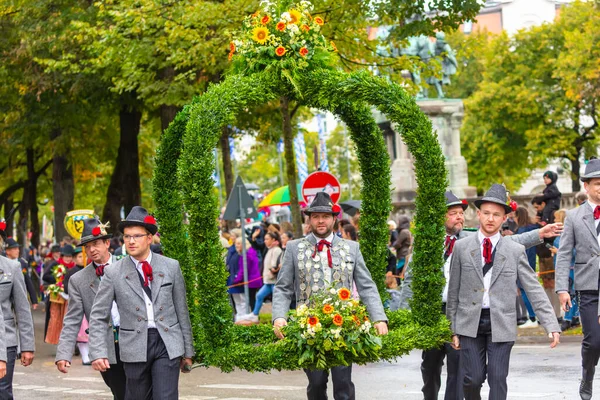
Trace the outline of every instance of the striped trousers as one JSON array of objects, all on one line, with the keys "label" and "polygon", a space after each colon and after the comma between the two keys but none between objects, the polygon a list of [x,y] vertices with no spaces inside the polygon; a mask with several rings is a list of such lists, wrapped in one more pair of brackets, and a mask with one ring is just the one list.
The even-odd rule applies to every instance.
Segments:
[{"label": "striped trousers", "polygon": [[477,336],[475,338],[460,336],[460,368],[463,374],[464,400],[481,400],[481,387],[487,378],[490,389],[489,400],[507,400],[507,383],[510,355],[514,342],[492,342],[491,322],[489,310],[482,310]]}]

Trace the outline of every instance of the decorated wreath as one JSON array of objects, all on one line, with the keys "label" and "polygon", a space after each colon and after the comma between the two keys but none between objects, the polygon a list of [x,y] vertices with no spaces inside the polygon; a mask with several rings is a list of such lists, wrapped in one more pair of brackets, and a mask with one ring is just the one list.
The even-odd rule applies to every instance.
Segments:
[{"label": "decorated wreath", "polygon": [[[157,155],[153,184],[157,218],[160,223],[165,254],[179,260],[184,274],[197,354],[197,362],[230,371],[236,368],[252,371],[291,370],[302,368],[327,368],[348,363],[362,364],[383,360],[392,360],[416,348],[427,349],[439,346],[450,337],[448,321],[441,313],[441,293],[444,283],[442,264],[445,205],[444,192],[447,185],[444,158],[430,122],[410,96],[398,85],[364,71],[345,73],[335,67],[335,45],[325,40],[319,31],[327,21],[314,12],[309,1],[293,3],[284,0],[277,3],[263,1],[260,10],[245,20],[239,34],[229,45],[232,73],[223,82],[212,86],[181,111],[162,136]],[[415,234],[412,267],[414,273],[412,311],[388,312],[390,334],[379,338],[382,346],[361,353],[346,349],[342,358],[303,357],[294,334],[277,341],[270,325],[236,326],[231,320],[232,313],[226,290],[227,271],[224,265],[217,224],[218,201],[213,191],[214,149],[225,125],[235,125],[237,116],[250,107],[285,97],[307,107],[331,112],[345,123],[356,146],[362,176],[361,251],[382,296],[387,296],[384,285],[388,235],[386,222],[391,209],[390,162],[382,134],[372,115],[372,106],[385,114],[394,125],[413,156],[418,186],[416,201]],[[189,216],[189,225],[183,224],[183,209]]]}]

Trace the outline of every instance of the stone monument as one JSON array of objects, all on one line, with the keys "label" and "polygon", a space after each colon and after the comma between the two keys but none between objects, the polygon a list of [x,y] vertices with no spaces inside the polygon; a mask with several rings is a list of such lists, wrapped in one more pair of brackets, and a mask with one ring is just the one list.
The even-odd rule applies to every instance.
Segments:
[{"label": "stone monument", "polygon": [[[444,155],[448,172],[449,189],[462,198],[476,196],[476,188],[468,185],[468,175],[466,159],[461,155],[460,140],[460,129],[463,117],[463,102],[458,99],[421,99],[416,101],[421,109],[432,121],[433,129],[436,133]],[[382,114],[376,113],[375,117],[377,122],[383,131],[391,161],[392,189],[392,201],[396,203],[413,200],[416,194],[417,185],[414,172],[412,155],[408,151],[399,134]]]},{"label": "stone monument", "polygon": [[[443,85],[449,84],[451,75],[455,74],[458,63],[453,51],[447,43],[443,32],[438,32],[434,43],[425,36],[421,36],[409,38],[409,47],[398,50],[399,54],[417,57],[424,63],[428,63],[435,59],[441,61],[441,76],[426,77],[424,86],[420,70],[409,71],[412,81],[421,88],[416,97],[417,103],[423,112],[430,118],[445,157],[448,174],[449,187],[459,198],[472,197],[476,195],[476,189],[468,184],[468,175],[466,159],[461,155],[460,138],[460,129],[462,124],[464,109],[462,99],[446,99],[443,90]],[[413,200],[416,194],[417,186],[413,168],[413,159],[396,130],[383,115],[375,113],[376,120],[383,131],[391,160],[392,188],[392,202],[399,203]],[[428,98],[430,86],[434,88],[438,98]]]}]

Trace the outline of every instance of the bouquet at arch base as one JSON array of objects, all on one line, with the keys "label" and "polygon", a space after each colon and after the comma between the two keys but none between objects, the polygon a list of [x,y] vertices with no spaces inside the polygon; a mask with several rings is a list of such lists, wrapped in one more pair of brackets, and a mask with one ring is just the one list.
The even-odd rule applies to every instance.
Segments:
[{"label": "bouquet at arch base", "polygon": [[331,365],[348,365],[352,363],[360,363],[361,358],[367,362],[378,358],[382,345],[381,339],[369,319],[365,306],[358,300],[352,298],[350,290],[346,288],[329,288],[311,296],[309,303],[299,305],[296,310],[291,311],[288,324],[284,329],[287,339],[296,344],[299,357],[298,365],[305,367],[320,369],[327,369]]}]

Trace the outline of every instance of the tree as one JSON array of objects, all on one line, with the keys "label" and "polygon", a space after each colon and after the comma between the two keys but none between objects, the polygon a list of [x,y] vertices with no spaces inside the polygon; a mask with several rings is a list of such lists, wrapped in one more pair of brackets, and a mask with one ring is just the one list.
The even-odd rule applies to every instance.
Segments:
[{"label": "tree", "polygon": [[[484,69],[482,81],[473,95],[466,103],[466,111],[462,134],[463,153],[468,162],[471,181],[481,190],[494,182],[504,182],[509,189],[516,190],[533,169],[543,167],[552,159],[564,159],[570,164],[573,192],[580,191],[580,157],[594,155],[598,144],[598,101],[597,92],[600,67],[592,61],[597,49],[582,39],[598,37],[600,9],[592,2],[575,2],[563,8],[556,22],[521,31],[511,38],[504,34],[491,41],[483,59]],[[579,65],[584,65],[585,74],[580,72]]]}]

